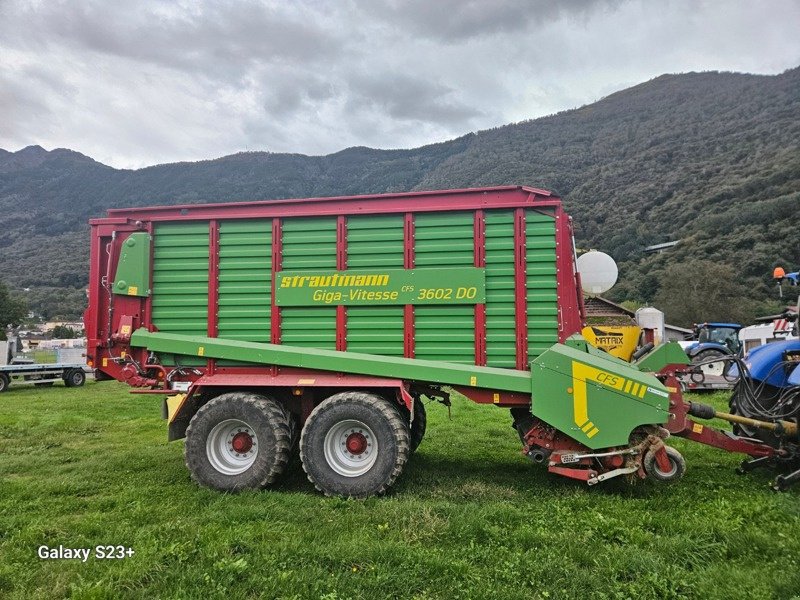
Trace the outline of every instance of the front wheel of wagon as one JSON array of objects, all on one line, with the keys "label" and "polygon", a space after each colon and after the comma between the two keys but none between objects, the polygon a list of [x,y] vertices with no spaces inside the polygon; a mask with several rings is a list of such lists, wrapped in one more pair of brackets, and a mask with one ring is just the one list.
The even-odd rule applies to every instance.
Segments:
[{"label": "front wheel of wagon", "polygon": [[343,392],[329,397],[315,408],[306,422],[301,434],[300,449],[301,461],[310,481],[326,495],[356,498],[364,498],[386,492],[401,473],[410,453],[409,429],[396,406],[380,396],[361,392]]},{"label": "front wheel of wagon", "polygon": [[289,460],[291,444],[289,414],[281,404],[266,396],[242,392],[233,392],[220,395],[202,406],[192,418],[186,432],[185,461],[193,480],[201,485],[223,491],[233,492],[250,489],[260,489],[272,484],[284,470]]}]

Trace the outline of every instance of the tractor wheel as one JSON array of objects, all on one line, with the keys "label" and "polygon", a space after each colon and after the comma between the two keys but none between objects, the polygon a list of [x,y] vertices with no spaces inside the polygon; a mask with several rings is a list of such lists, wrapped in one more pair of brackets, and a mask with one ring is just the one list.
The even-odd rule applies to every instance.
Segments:
[{"label": "tractor wheel", "polygon": [[656,458],[656,453],[652,449],[647,451],[644,457],[643,465],[644,469],[648,476],[658,481],[667,482],[675,481],[681,478],[685,472],[686,468],[685,460],[677,450],[669,446],[665,446],[665,450],[670,463],[670,468],[665,471],[660,467]]},{"label": "tractor wheel", "polygon": [[343,392],[329,397],[315,408],[307,420],[301,434],[300,455],[303,467],[309,479],[317,489],[329,496],[364,498],[386,492],[402,471],[410,452],[409,427],[394,404],[377,395],[360,392]]},{"label": "tractor wheel", "polygon": [[[729,402],[729,406],[731,414],[759,420],[766,420],[760,415],[752,412],[749,407],[752,404],[747,401],[747,393],[746,382],[741,381],[736,386]],[[737,435],[760,440],[773,447],[778,448],[782,440],[772,432],[743,424],[733,423],[733,432]],[[766,384],[756,386],[760,393],[756,401],[758,405],[768,410],[774,407],[781,395],[782,389]]]},{"label": "tractor wheel", "polygon": [[279,402],[265,396],[246,392],[232,392],[218,396],[201,407],[192,418],[186,432],[185,461],[193,480],[201,485],[224,491],[234,492],[243,490],[263,488],[273,483],[286,467],[290,453],[290,434],[289,413]]},{"label": "tractor wheel", "polygon": [[68,371],[64,374],[63,379],[66,387],[80,387],[84,385],[86,380],[86,376],[82,369],[73,369]]},{"label": "tractor wheel", "polygon": [[[728,363],[723,360],[719,360],[721,361],[703,364],[700,368],[704,375],[719,376],[723,376],[727,371]],[[718,358],[722,359],[731,356],[721,351],[714,349],[710,349],[698,353],[691,360],[693,364],[704,363]]]},{"label": "tractor wheel", "polygon": [[0,393],[7,391],[10,385],[10,380],[7,374],[3,373],[0,373]]}]

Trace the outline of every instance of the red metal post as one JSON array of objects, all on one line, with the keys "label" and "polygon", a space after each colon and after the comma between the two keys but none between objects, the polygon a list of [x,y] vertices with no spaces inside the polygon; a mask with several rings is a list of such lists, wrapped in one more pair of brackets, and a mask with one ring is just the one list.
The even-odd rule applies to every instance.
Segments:
[{"label": "red metal post", "polygon": [[[415,354],[415,338],[414,305],[405,305],[404,310],[404,356],[408,358],[414,358]],[[414,226],[413,213],[406,212],[404,216],[404,268],[409,269],[414,269]]]},{"label": "red metal post", "polygon": [[[486,303],[475,304],[474,322],[475,324],[475,364],[481,366],[485,366],[487,361],[486,350]],[[474,267],[485,268],[486,263],[485,232],[485,216],[483,210],[476,210],[474,216]]]},{"label": "red metal post", "polygon": [[514,263],[516,338],[516,368],[525,371],[528,367],[528,342],[527,319],[527,276],[525,212],[523,208],[517,208],[514,212]]},{"label": "red metal post", "polygon": [[570,336],[581,331],[585,323],[585,311],[581,286],[580,277],[576,270],[571,218],[559,206],[556,210],[556,254],[558,313],[559,328],[558,335],[559,342],[563,342]]},{"label": "red metal post", "polygon": [[272,265],[271,288],[271,343],[276,344],[281,344],[281,317],[280,308],[276,305],[275,287],[275,283],[278,272],[282,270],[282,226],[280,218],[274,218],[272,224]]},{"label": "red metal post", "polygon": [[[214,338],[218,337],[219,325],[219,249],[219,223],[216,219],[209,220],[209,265],[207,331],[209,337]],[[215,359],[208,359],[207,363],[208,373],[213,374],[215,369],[216,363]]]},{"label": "red metal post", "polygon": [[149,243],[150,247],[149,258],[149,277],[148,284],[150,292],[145,299],[142,322],[142,325],[146,325],[152,323],[152,304],[153,292],[154,252],[154,228],[152,222],[147,222],[145,229],[149,236]]},{"label": "red metal post", "polygon": [[[343,271],[347,269],[347,238],[346,217],[340,214],[337,218],[336,257],[336,270]],[[347,317],[346,306],[339,304],[336,308],[336,349],[344,352],[347,348]]]},{"label": "red metal post", "polygon": [[101,293],[101,270],[102,258],[105,252],[101,244],[101,238],[98,226],[92,226],[90,242],[90,267],[88,293],[88,306],[84,314],[84,322],[87,339],[87,359],[95,361],[97,357],[96,352],[99,345],[100,329],[100,314],[104,305]]}]

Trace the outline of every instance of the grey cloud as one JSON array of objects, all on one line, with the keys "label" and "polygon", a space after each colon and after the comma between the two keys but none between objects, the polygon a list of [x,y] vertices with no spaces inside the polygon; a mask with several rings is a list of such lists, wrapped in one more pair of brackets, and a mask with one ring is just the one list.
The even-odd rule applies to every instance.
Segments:
[{"label": "grey cloud", "polygon": [[351,108],[371,108],[387,114],[396,119],[439,123],[447,126],[467,124],[471,119],[482,116],[481,111],[455,99],[455,91],[446,85],[421,78],[398,74],[380,74],[371,77],[359,76],[352,79],[348,84],[352,95],[347,105]]},{"label": "grey cloud", "polygon": [[505,33],[516,33],[531,27],[537,27],[565,16],[576,15],[584,16],[592,11],[620,4],[623,0],[493,0],[489,2],[485,0],[395,0],[383,3],[370,0],[358,0],[360,8],[382,18],[388,23],[411,28],[414,32],[430,39],[442,41],[462,41],[469,38]]},{"label": "grey cloud", "polygon": [[330,75],[324,76],[307,69],[283,69],[267,69],[258,80],[260,90],[264,97],[263,106],[267,113],[274,116],[283,116],[294,113],[305,107],[311,109],[334,98],[337,92],[335,83],[329,79]]},{"label": "grey cloud", "polygon": [[[16,69],[0,69],[0,137],[12,137],[18,134],[29,135],[44,123],[48,123],[58,116],[53,104],[54,97],[67,97],[74,92],[74,87],[40,66],[28,66]],[[37,141],[34,133],[30,143]]]},{"label": "grey cloud", "polygon": [[239,77],[250,65],[264,63],[305,63],[321,60],[332,60],[341,52],[343,41],[337,33],[326,28],[316,13],[300,4],[267,4],[254,1],[225,3],[213,2],[205,4],[119,3],[97,0],[67,5],[58,3],[28,4],[17,6],[17,13],[12,13],[19,21],[28,23],[39,32],[35,37],[6,30],[5,38],[17,38],[17,45],[26,46],[66,44],[76,48],[193,72],[216,71],[216,76]]}]

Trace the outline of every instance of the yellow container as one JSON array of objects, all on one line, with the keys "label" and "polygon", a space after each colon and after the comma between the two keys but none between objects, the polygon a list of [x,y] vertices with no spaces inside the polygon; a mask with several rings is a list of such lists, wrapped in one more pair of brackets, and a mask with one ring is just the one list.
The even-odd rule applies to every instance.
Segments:
[{"label": "yellow container", "polygon": [[582,331],[582,334],[587,341],[596,347],[603,350],[616,357],[626,361],[630,362],[633,354],[637,347],[641,332],[640,328],[636,326],[615,326],[593,325],[585,327]]}]

